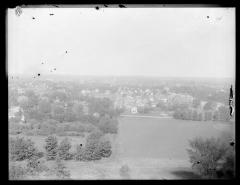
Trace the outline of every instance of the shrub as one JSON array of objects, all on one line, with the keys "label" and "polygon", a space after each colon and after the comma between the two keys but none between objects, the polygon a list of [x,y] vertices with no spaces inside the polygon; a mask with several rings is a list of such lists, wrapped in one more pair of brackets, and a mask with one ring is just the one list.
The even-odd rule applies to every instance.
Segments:
[{"label": "shrub", "polygon": [[130,170],[128,166],[129,165],[124,164],[126,165],[121,166],[120,170],[119,171],[121,177],[125,179],[129,179],[130,177],[130,173],[129,175]]},{"label": "shrub", "polygon": [[84,149],[81,145],[77,145],[76,147],[76,151],[74,155],[74,159],[77,160],[81,161],[85,159],[84,157],[85,153],[84,154]]},{"label": "shrub", "polygon": [[110,157],[112,153],[111,149],[111,145],[110,141],[106,140],[108,141],[100,141],[98,147],[98,151],[101,157]]},{"label": "shrub", "polygon": [[71,147],[71,144],[69,140],[67,139],[69,138],[64,138],[66,139],[62,140],[58,148],[58,154],[60,159],[67,160],[71,159],[71,153],[70,155],[69,151]]},{"label": "shrub", "polygon": [[118,121],[115,119],[113,119],[108,116],[105,116],[101,118],[98,125],[100,130],[104,133],[117,133],[117,131]]},{"label": "shrub", "polygon": [[22,167],[19,165],[10,164],[9,169],[9,180],[21,180],[25,178],[26,176],[26,170]]},{"label": "shrub", "polygon": [[111,151],[111,144],[109,141],[105,140],[103,140],[103,134],[101,131],[97,130],[93,132],[87,137],[85,146],[83,152],[83,156],[84,160],[99,160],[103,157],[108,157],[110,156],[112,152]]},{"label": "shrub", "polygon": [[84,160],[100,160],[101,158],[101,157],[98,151],[98,142],[100,141],[94,140],[88,140],[86,143],[84,150]]},{"label": "shrub", "polygon": [[10,138],[9,147],[10,156],[10,160],[22,161],[23,160],[28,159],[37,155],[38,152],[36,147],[35,147],[33,142],[29,139],[25,140],[27,139],[16,137],[18,138]]},{"label": "shrub", "polygon": [[54,160],[56,158],[58,150],[58,142],[56,137],[51,135],[52,136],[48,136],[45,141],[46,141],[46,145],[45,145],[47,160]]},{"label": "shrub", "polygon": [[30,159],[27,162],[27,173],[31,175],[36,175],[48,169],[47,166],[44,165],[44,161],[39,159],[40,158],[34,157]]},{"label": "shrub", "polygon": [[[234,174],[234,152],[233,147],[230,146],[223,142],[222,140],[213,138],[204,140],[200,138],[196,138],[195,140],[190,141],[190,145],[192,149],[188,149],[188,152],[190,156],[190,162],[192,163],[192,167],[196,170],[198,174],[205,178],[218,178],[222,176],[223,177],[228,178],[228,177],[227,173],[230,176]],[[224,172],[222,171],[228,168],[228,172]]]}]

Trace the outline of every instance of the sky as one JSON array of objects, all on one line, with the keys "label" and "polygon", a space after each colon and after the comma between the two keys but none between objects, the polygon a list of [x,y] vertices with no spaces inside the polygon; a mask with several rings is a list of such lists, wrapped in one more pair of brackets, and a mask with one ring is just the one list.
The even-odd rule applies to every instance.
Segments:
[{"label": "sky", "polygon": [[8,74],[25,74],[34,75],[38,73],[45,74],[95,75],[146,76],[179,77],[231,78],[235,77],[235,8],[101,8],[97,10],[93,8],[23,8],[20,16],[15,15],[15,9],[9,9],[7,13],[8,57]]}]

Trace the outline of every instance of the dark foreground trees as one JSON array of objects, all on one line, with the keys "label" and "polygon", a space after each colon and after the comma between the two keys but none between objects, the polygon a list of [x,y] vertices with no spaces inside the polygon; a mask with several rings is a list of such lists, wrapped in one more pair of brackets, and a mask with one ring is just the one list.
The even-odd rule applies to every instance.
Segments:
[{"label": "dark foreground trees", "polygon": [[52,136],[48,136],[45,141],[46,141],[45,150],[46,148],[46,154],[47,160],[54,160],[56,158],[58,151],[58,142],[56,137],[51,135]]},{"label": "dark foreground trees", "polygon": [[75,154],[75,159],[78,160],[88,161],[95,160],[99,160],[106,157],[110,157],[112,153],[110,141],[104,138],[104,136],[102,132],[98,130],[97,130],[93,132],[87,137],[86,142],[84,147],[78,146],[77,145],[77,150]]},{"label": "dark foreground trees", "polygon": [[196,138],[195,140],[190,141],[190,145],[191,149],[187,149],[190,157],[190,161],[192,164],[192,168],[200,175],[204,178],[234,178],[235,174],[235,147],[229,143],[219,139],[214,138],[203,140],[205,139],[200,138]]},{"label": "dark foreground trees", "polygon": [[39,153],[33,142],[29,139],[25,139],[22,137],[18,137],[16,138],[10,138],[9,147],[10,160],[15,161],[21,161],[26,159],[30,159],[31,158],[39,155]]}]

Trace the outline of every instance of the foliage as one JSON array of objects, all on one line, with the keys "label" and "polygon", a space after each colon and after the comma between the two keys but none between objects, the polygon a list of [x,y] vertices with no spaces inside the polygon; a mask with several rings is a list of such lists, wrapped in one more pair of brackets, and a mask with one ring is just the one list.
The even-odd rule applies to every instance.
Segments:
[{"label": "foliage", "polygon": [[101,159],[101,157],[98,152],[98,146],[100,139],[103,135],[103,133],[99,131],[94,131],[96,132],[93,132],[87,137],[85,146],[84,151],[84,159],[87,160],[97,160]]},{"label": "foliage", "polygon": [[52,135],[49,136],[45,139],[46,145],[45,145],[47,160],[54,160],[56,158],[58,150],[58,142],[56,137]]},{"label": "foliage", "polygon": [[104,133],[117,133],[117,129],[118,123],[117,119],[113,119],[108,116],[105,116],[101,117],[101,118],[98,124],[99,129]]},{"label": "foliage", "polygon": [[27,164],[27,169],[26,169],[28,174],[33,175],[37,175],[42,172],[46,170],[48,170],[48,168],[44,163],[44,161],[39,159],[40,158],[34,157],[30,159],[28,159]]},{"label": "foliage", "polygon": [[102,132],[98,130],[95,130],[87,137],[86,142],[84,147],[80,146],[78,146],[76,147],[75,160],[82,160],[86,161],[95,160],[99,160],[104,157],[110,157],[112,153],[111,149],[111,145],[110,141],[106,140],[103,136],[104,136]]},{"label": "foliage", "polygon": [[97,150],[101,157],[106,157],[106,158],[111,156],[112,152],[111,148],[111,144],[110,141],[106,140],[108,141],[102,141],[102,139],[99,143],[98,148]]},{"label": "foliage", "polygon": [[209,101],[204,105],[203,109],[207,111],[212,110],[213,111],[216,106],[216,103],[212,101]]},{"label": "foliage", "polygon": [[33,142],[29,139],[25,139],[22,137],[17,137],[14,139],[15,138],[10,138],[9,147],[10,156],[10,160],[17,161],[21,161],[26,159],[30,159],[30,158],[35,156],[38,155],[38,152],[36,147],[35,147]]},{"label": "foliage", "polygon": [[[219,139],[212,138],[204,140],[201,138],[197,138],[194,140],[190,141],[190,145],[191,149],[187,149],[190,157],[190,161],[192,164],[193,169],[195,169],[197,173],[201,175],[205,178],[218,178],[221,174],[227,178],[228,176],[224,174],[228,174],[230,176],[234,174],[234,167],[233,169],[234,163],[234,151],[233,147],[227,144],[221,140]],[[227,168],[227,172],[223,172],[223,170],[226,170]]]},{"label": "foliage", "polygon": [[59,158],[63,160],[67,160],[71,159],[72,156],[71,155],[69,152],[70,148],[71,148],[71,144],[68,138],[63,139],[60,143],[60,144],[58,148],[58,152]]},{"label": "foliage", "polygon": [[79,161],[83,161],[85,158],[84,159],[85,154],[84,151],[85,151],[82,145],[77,145],[76,147],[76,151],[74,155],[74,159]]},{"label": "foliage", "polygon": [[229,121],[231,118],[229,108],[225,106],[221,106],[218,108],[219,116],[219,120],[222,121]]}]

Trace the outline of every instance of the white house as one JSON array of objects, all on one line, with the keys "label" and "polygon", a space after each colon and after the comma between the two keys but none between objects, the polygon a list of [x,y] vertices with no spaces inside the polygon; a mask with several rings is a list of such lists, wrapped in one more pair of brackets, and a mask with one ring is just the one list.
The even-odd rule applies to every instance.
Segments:
[{"label": "white house", "polygon": [[131,113],[134,114],[138,113],[137,108],[138,107],[132,107],[131,109]]}]

